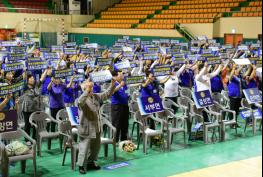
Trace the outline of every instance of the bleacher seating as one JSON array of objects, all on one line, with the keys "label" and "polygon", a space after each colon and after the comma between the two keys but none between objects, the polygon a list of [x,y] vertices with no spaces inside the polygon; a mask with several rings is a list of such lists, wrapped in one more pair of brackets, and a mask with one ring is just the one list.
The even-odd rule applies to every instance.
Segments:
[{"label": "bleacher seating", "polygon": [[24,1],[18,0],[11,0],[7,1],[14,7],[12,8],[17,8],[17,10],[16,11],[20,13],[34,13],[49,14],[50,12],[49,13],[47,2],[48,4],[48,0],[22,0]]},{"label": "bleacher seating", "polygon": [[8,12],[7,8],[3,5],[2,0],[0,0],[0,12]]},{"label": "bleacher seating", "polygon": [[249,2],[249,6],[247,7],[243,7],[241,8],[241,12],[239,12],[233,13],[233,17],[262,17],[262,1],[251,1],[253,2]]},{"label": "bleacher seating", "polygon": [[[107,11],[101,12],[101,18],[96,20],[92,23],[87,25],[87,27],[92,28],[109,28],[109,26],[117,26],[117,28],[125,27],[126,28],[155,29],[174,29],[176,23],[212,23],[216,20],[221,17],[225,14],[231,14],[228,16],[239,17],[255,17],[262,16],[262,0],[251,1],[243,0],[123,0],[121,3],[117,4],[112,7],[108,8]],[[236,12],[236,8],[241,10],[238,12]]]}]

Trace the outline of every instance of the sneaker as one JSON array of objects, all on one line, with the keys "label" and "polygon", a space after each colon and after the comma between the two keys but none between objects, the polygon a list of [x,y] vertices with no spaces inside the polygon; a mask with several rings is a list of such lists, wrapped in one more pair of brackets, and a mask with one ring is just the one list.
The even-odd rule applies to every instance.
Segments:
[{"label": "sneaker", "polygon": [[27,146],[31,146],[33,144],[29,141],[27,141],[26,144]]},{"label": "sneaker", "polygon": [[87,170],[99,170],[102,168],[99,166],[94,162],[87,164]]},{"label": "sneaker", "polygon": [[86,172],[83,166],[80,166],[79,169],[79,173],[84,175],[85,173],[86,175]]}]

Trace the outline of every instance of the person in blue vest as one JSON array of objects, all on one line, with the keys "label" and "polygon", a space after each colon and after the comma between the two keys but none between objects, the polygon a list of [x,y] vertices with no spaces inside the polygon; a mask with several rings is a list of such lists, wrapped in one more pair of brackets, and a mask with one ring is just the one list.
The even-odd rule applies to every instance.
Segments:
[{"label": "person in blue vest", "polygon": [[[222,89],[223,91],[224,89],[222,78],[220,74],[216,75],[216,76],[211,78],[210,80],[211,84],[211,89],[212,93],[221,93]],[[220,65],[215,65],[214,70],[213,68],[213,72],[215,72],[219,66]]]},{"label": "person in blue vest", "polygon": [[257,69],[255,65],[250,65],[246,73],[244,74],[243,79],[243,85],[244,89],[258,88],[258,83],[256,75],[256,69]]},{"label": "person in blue vest", "polygon": [[129,95],[126,93],[128,89],[127,86],[124,81],[124,77],[123,72],[119,71],[112,71],[112,75],[114,79],[115,81],[116,79],[114,93],[111,98],[111,114],[113,126],[115,127],[117,131],[116,136],[116,142],[127,140],[128,132],[128,128],[129,122],[128,124],[129,114],[129,109],[128,105]]},{"label": "person in blue vest", "polygon": [[[231,73],[230,73],[228,85],[228,94],[230,101],[230,110],[231,110],[235,111],[237,116],[239,115],[239,109],[241,105],[242,95],[242,79],[240,73],[243,67],[242,65],[238,68],[236,64],[233,64]],[[229,117],[231,121],[233,118],[233,114],[230,114]]]}]

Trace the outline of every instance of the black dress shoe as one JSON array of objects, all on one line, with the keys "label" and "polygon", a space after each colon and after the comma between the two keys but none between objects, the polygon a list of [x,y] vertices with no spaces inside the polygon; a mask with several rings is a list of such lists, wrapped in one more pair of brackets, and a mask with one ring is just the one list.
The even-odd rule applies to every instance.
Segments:
[{"label": "black dress shoe", "polygon": [[79,169],[79,173],[82,174],[86,174],[86,172],[83,166],[81,167],[80,165]]},{"label": "black dress shoe", "polygon": [[102,168],[99,166],[94,162],[92,163],[87,164],[87,170],[99,170]]}]

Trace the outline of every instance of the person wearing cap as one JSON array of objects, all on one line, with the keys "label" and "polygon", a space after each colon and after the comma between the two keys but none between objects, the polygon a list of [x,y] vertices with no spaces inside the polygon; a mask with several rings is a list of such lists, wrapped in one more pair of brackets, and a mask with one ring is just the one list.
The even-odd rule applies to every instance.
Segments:
[{"label": "person wearing cap", "polygon": [[99,114],[100,107],[100,103],[107,99],[114,93],[115,87],[115,81],[116,80],[112,79],[111,85],[106,92],[102,93],[94,93],[93,90],[94,83],[88,80],[82,84],[83,94],[79,97],[78,102],[78,107],[80,126],[79,124],[78,130],[80,139],[78,159],[79,171],[80,174],[86,174],[86,170],[99,170],[100,168],[95,162],[97,159],[100,150],[101,140],[101,130]]},{"label": "person wearing cap", "polygon": [[123,80],[124,80],[124,76],[122,72],[120,71],[112,71],[112,75],[115,80],[116,80],[114,93],[111,98],[111,116],[113,125],[116,129],[117,130],[116,137],[116,142],[127,140],[129,121],[128,123],[129,115],[129,110],[128,103],[129,97],[127,93],[126,93],[128,89],[127,86]]}]

